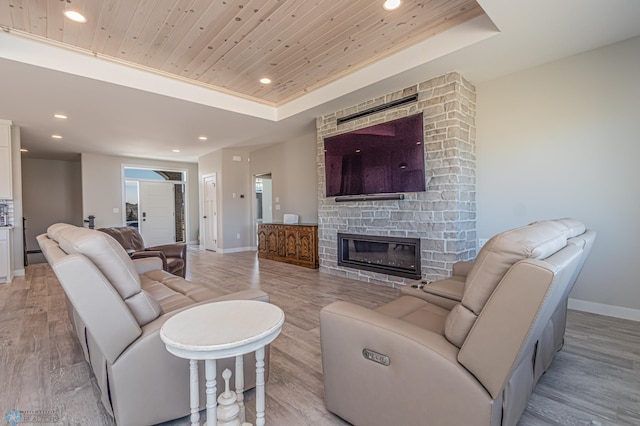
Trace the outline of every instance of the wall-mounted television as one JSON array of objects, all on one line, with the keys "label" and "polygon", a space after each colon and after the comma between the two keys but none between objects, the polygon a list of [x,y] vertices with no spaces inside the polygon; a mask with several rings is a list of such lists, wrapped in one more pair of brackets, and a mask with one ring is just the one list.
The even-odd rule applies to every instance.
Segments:
[{"label": "wall-mounted television", "polygon": [[425,191],[425,158],[423,140],[423,118],[421,113],[333,136],[324,138],[326,189],[326,197],[357,195],[414,192]]}]

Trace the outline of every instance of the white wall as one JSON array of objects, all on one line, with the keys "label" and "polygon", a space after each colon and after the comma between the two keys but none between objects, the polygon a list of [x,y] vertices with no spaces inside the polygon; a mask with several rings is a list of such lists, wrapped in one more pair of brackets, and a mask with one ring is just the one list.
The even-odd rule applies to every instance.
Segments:
[{"label": "white wall", "polygon": [[[316,138],[315,133],[311,133],[307,138],[301,138],[277,144],[251,152],[250,172],[252,176],[265,173],[272,173],[272,183],[273,221],[278,222],[283,220],[283,213],[299,214],[300,222],[311,223],[318,223],[317,178]],[[280,210],[276,210],[276,205],[280,205]],[[275,202],[276,197],[280,200]]]},{"label": "white wall", "polygon": [[[255,249],[255,230],[252,222],[255,192],[252,186],[254,181],[253,176],[257,174],[272,173],[272,183],[273,221],[282,221],[284,212],[298,214],[302,222],[317,223],[317,189],[315,133],[311,132],[309,137],[285,142],[249,152],[243,149],[226,148],[201,156],[198,163],[201,183],[202,176],[212,173],[217,173],[218,225],[218,247],[221,252],[245,251]],[[234,157],[239,157],[242,161],[234,161]],[[274,207],[279,204],[280,211]],[[280,202],[274,201],[277,196]],[[264,205],[269,205],[267,200]]]},{"label": "white wall", "polygon": [[[252,200],[251,181],[249,170],[249,151],[241,149],[228,148],[220,150],[201,156],[199,162],[200,182],[202,182],[202,176],[215,172],[217,180],[218,224],[218,250],[222,252],[249,251],[254,246],[251,219]],[[241,159],[236,162],[233,157]]]},{"label": "white wall", "polygon": [[598,233],[594,248],[571,295],[570,307],[640,320],[640,263],[637,259],[640,252],[640,180],[637,175],[640,156],[640,37],[477,85],[477,221],[479,237],[489,237],[503,230],[540,219],[570,216],[581,220]]},{"label": "white wall", "polygon": [[[196,242],[199,220],[198,164],[187,163],[101,155],[83,153],[81,157],[82,179],[82,193],[83,215],[85,219],[90,215],[96,216],[95,228],[124,225],[122,211],[124,207],[123,192],[123,166],[132,166],[151,167],[169,170],[187,170],[187,230],[188,242]],[[118,209],[118,213],[114,213],[113,209]]]},{"label": "white wall", "polygon": [[[22,177],[23,209],[24,215],[27,219],[26,228],[27,249],[31,250],[39,249],[36,236],[45,232],[51,224],[59,222],[69,223],[79,226],[83,226],[81,169],[79,161],[63,161],[39,159],[30,159],[25,156],[22,160]],[[32,254],[28,256],[29,264],[47,262],[42,254]]]}]

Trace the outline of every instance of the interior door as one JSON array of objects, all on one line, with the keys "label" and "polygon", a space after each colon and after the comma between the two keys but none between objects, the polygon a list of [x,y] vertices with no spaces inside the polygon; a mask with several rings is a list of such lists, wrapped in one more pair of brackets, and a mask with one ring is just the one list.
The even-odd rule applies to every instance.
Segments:
[{"label": "interior door", "polygon": [[203,178],[204,195],[204,245],[205,249],[214,251],[217,250],[217,203],[216,180],[216,175],[214,174]]},{"label": "interior door", "polygon": [[175,204],[174,183],[168,182],[155,182],[139,181],[139,230],[144,240],[146,246],[150,246],[175,243]]}]

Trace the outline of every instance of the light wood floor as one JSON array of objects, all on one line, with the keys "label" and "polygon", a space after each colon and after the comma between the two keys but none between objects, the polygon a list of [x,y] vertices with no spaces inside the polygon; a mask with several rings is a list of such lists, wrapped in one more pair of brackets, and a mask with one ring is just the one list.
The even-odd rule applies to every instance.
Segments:
[{"label": "light wood floor", "polygon": [[[255,253],[220,254],[190,249],[188,278],[230,292],[248,288],[260,288],[270,294],[271,302],[285,309],[286,319],[282,334],[271,346],[270,380],[267,384],[267,425],[347,425],[342,421],[324,408],[319,338],[319,310],[335,300],[347,300],[368,307],[378,306],[396,297],[397,290],[322,274],[317,271],[271,261],[257,261]],[[51,424],[76,425],[113,425],[100,402],[98,389],[71,331],[66,312],[63,293],[51,269],[44,263],[29,266],[25,277],[19,277],[10,285],[0,284],[0,415],[3,419],[9,409],[52,411],[60,420]],[[565,346],[557,355],[551,368],[541,379],[519,425],[640,425],[640,323],[579,312],[570,311]],[[247,392],[248,414],[253,419],[254,393]],[[189,424],[185,417],[169,424],[174,425]]]}]

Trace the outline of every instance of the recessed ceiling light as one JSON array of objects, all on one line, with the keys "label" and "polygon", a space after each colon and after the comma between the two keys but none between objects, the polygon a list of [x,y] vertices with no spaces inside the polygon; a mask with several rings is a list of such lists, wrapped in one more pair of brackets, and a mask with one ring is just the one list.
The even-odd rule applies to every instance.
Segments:
[{"label": "recessed ceiling light", "polygon": [[60,135],[54,134],[50,136],[54,139],[62,139],[62,136]]},{"label": "recessed ceiling light", "polygon": [[207,136],[199,136],[198,139],[204,141],[208,139]]},{"label": "recessed ceiling light", "polygon": [[20,148],[20,152],[27,153],[25,152],[29,152],[29,150],[25,148]]},{"label": "recessed ceiling light", "polygon": [[397,9],[401,4],[401,0],[386,0],[383,5],[384,9],[389,11]]},{"label": "recessed ceiling light", "polygon": [[260,83],[265,84],[270,84],[272,81],[268,78],[261,78],[260,81]]},{"label": "recessed ceiling light", "polygon": [[69,118],[66,115],[62,114],[54,114],[54,118],[61,119],[63,120]]},{"label": "recessed ceiling light", "polygon": [[66,18],[75,22],[81,23],[85,23],[88,21],[87,20],[83,15],[76,11],[72,10],[65,10],[63,13]]},{"label": "recessed ceiling light", "polygon": [[177,153],[179,153],[181,151],[177,149],[173,149],[172,152]]}]

